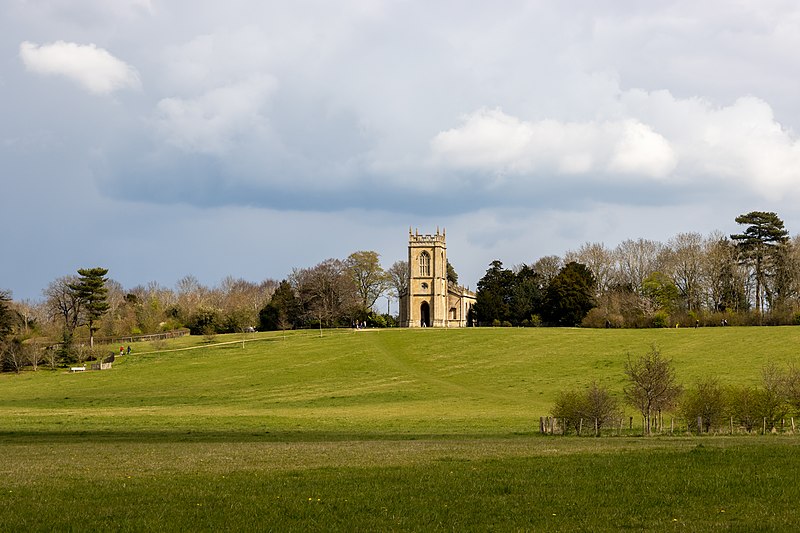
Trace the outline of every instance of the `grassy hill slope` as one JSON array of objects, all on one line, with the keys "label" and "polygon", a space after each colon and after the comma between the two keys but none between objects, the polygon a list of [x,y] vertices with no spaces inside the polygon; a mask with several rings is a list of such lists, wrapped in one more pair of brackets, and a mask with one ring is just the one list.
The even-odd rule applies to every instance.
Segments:
[{"label": "grassy hill slope", "polygon": [[[335,331],[320,337],[311,332],[257,334],[245,342],[203,347],[199,338],[180,339],[170,346],[192,349],[143,353],[143,346],[115,362],[111,371],[72,374],[46,371],[0,376],[0,431],[69,432],[126,432],[143,431],[360,434],[387,435],[422,434],[505,434],[531,432],[539,416],[546,415],[558,390],[583,386],[596,379],[621,396],[624,360],[657,346],[666,357],[673,359],[679,377],[687,386],[704,376],[718,376],[723,383],[758,383],[762,366],[771,361],[781,365],[796,359],[800,328],[730,328],[653,330],[506,329]],[[219,336],[219,342],[239,338]]]}]

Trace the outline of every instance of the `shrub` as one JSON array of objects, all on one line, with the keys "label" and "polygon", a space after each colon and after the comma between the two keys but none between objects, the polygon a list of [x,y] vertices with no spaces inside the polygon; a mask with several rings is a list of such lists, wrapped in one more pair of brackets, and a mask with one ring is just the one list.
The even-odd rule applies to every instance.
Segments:
[{"label": "shrub", "polygon": [[653,316],[653,327],[660,328],[671,327],[670,319],[669,315],[664,311],[657,311]]},{"label": "shrub", "polygon": [[757,402],[760,418],[765,419],[769,428],[773,428],[788,412],[787,391],[787,375],[783,372],[774,364],[770,364],[762,369],[762,379],[763,387],[760,391]]},{"label": "shrub", "polygon": [[579,430],[583,400],[582,395],[576,391],[560,391],[557,395],[551,413],[553,417],[562,421],[564,429],[564,434],[568,434],[573,428],[576,432]]},{"label": "shrub", "polygon": [[192,335],[205,335],[209,332],[216,333],[219,328],[220,318],[219,313],[216,309],[208,308],[199,308],[190,318],[187,325]]},{"label": "shrub", "polygon": [[387,327],[386,320],[383,315],[376,314],[371,312],[367,319],[367,323],[369,327],[378,328],[383,328]]},{"label": "shrub", "polygon": [[592,382],[584,391],[563,391],[559,392],[552,410],[552,416],[561,420],[564,425],[564,434],[574,429],[578,433],[584,421],[589,428],[597,427],[598,431],[607,426],[611,422],[620,418],[622,413],[615,398],[611,396],[606,388],[599,386],[596,382]]},{"label": "shrub", "polygon": [[609,423],[622,417],[622,412],[616,399],[610,395],[607,389],[598,385],[596,382],[592,382],[587,389],[585,396],[585,402],[583,407],[582,416],[591,421],[596,421],[596,426],[598,431]]},{"label": "shrub", "polygon": [[728,415],[734,419],[738,425],[744,427],[746,431],[750,432],[760,423],[759,410],[759,402],[760,392],[756,387],[750,386],[737,386],[728,388]]},{"label": "shrub", "polygon": [[[695,388],[686,391],[681,400],[679,407],[679,413],[687,419],[690,430],[708,432],[722,425],[729,410],[726,396],[724,391],[715,378],[708,378],[697,383]],[[698,428],[698,418],[702,425]]]}]

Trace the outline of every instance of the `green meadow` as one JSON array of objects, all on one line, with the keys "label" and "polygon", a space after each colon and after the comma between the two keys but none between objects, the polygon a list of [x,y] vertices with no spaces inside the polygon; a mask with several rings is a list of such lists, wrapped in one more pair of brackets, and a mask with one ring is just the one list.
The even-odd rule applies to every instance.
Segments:
[{"label": "green meadow", "polygon": [[552,530],[685,529],[796,530],[800,439],[794,435],[690,436],[679,430],[674,435],[643,438],[636,431],[596,438],[539,435],[538,418],[547,415],[557,392],[599,381],[621,398],[624,361],[657,346],[673,363],[684,386],[711,375],[728,384],[758,384],[763,365],[797,362],[800,328],[730,328],[647,330],[509,329],[330,331],[300,331],[221,336],[208,344],[198,337],[185,337],[157,345],[133,344],[133,354],[117,358],[111,371],[74,373],[44,370],[0,377],[0,530],[372,530]]}]

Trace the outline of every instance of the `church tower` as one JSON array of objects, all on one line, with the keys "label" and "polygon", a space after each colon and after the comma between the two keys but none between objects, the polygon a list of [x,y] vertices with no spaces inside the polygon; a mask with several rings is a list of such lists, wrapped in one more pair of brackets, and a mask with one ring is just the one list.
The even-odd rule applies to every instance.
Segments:
[{"label": "church tower", "polygon": [[400,323],[402,327],[447,327],[448,297],[447,262],[445,231],[439,232],[438,227],[435,235],[423,235],[409,231],[408,262],[408,294],[401,300]]}]

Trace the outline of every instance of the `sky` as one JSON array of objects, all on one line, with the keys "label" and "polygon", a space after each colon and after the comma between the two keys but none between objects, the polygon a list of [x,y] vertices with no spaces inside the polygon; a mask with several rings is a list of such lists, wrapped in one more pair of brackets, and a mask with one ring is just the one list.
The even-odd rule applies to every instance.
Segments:
[{"label": "sky", "polygon": [[15,299],[38,299],[49,282],[85,267],[102,266],[127,289],[154,281],[170,288],[187,274],[212,287],[228,275],[257,282],[361,250],[377,250],[385,267],[407,256],[408,228],[429,234],[446,227],[448,256],[464,284],[473,288],[495,258],[510,266],[577,249],[585,242],[601,242],[612,248],[627,238],[665,241],[683,231],[736,233],[735,216],[755,210],[777,212],[792,235],[800,232],[800,4],[793,1],[513,1],[493,2],[344,0],[276,2],[269,0],[0,0],[0,232],[0,289],[11,290]]}]

